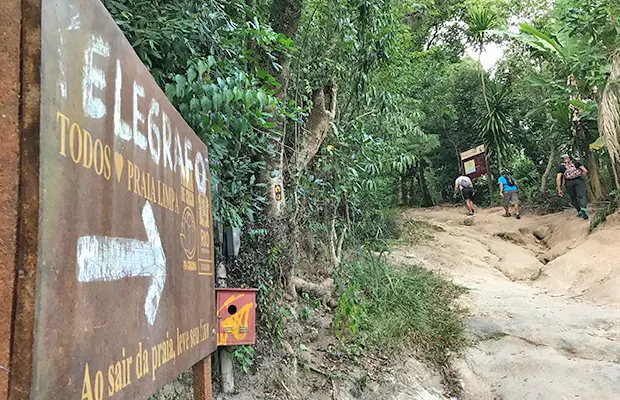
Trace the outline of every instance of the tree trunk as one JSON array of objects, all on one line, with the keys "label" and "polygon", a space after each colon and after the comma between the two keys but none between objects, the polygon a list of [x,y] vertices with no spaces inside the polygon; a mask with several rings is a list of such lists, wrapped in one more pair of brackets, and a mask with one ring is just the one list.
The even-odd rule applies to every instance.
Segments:
[{"label": "tree trunk", "polygon": [[500,174],[504,172],[504,169],[502,155],[500,151],[500,148],[499,143],[494,133],[495,146],[496,144],[497,159],[499,172]]},{"label": "tree trunk", "polygon": [[[484,69],[481,63],[481,58],[483,50],[484,43],[481,41],[479,51],[479,59],[480,75],[482,87],[482,91],[483,97],[488,114],[490,115],[491,111],[487,96],[485,77]],[[488,157],[487,158],[485,153],[487,168],[487,175],[489,195],[490,203],[493,204],[493,200],[494,186],[495,184]],[[499,172],[501,173],[503,168],[502,164],[501,155],[499,149],[499,145],[495,137],[494,139],[496,147],[498,162]],[[490,149],[484,149],[487,151]]]},{"label": "tree trunk", "polygon": [[494,182],[495,183],[491,169],[491,165],[490,165],[488,156],[487,155],[486,148],[485,150],[485,161],[487,170],[486,174],[488,187],[490,204],[493,204]]},{"label": "tree trunk", "polygon": [[329,244],[330,258],[332,267],[336,267],[340,265],[342,258],[342,252],[344,240],[347,232],[347,226],[344,226],[339,235],[336,228],[336,223],[340,201],[338,201],[329,212]]},{"label": "tree trunk", "polygon": [[[266,185],[268,205],[267,211],[271,221],[270,229],[274,235],[276,242],[282,249],[282,256],[278,259],[285,282],[286,289],[292,296],[296,295],[293,279],[295,273],[293,259],[295,249],[293,243],[299,242],[295,238],[298,232],[292,232],[292,237],[286,214],[286,198],[285,181],[284,146],[287,130],[287,120],[282,111],[273,110],[275,116],[283,115],[274,119],[275,125],[274,137],[269,141],[275,153],[266,160],[267,167],[262,180]],[[274,31],[293,39],[298,30],[303,6],[303,0],[274,0],[271,9],[271,26]],[[285,52],[276,55],[280,67],[276,68],[270,58],[265,55],[262,59],[263,68],[274,77],[278,84],[273,87],[280,106],[285,107],[287,100],[287,92],[290,79],[290,68],[291,62],[290,55]]]},{"label": "tree trunk", "polygon": [[455,144],[456,159],[458,164],[459,172],[460,175],[463,175],[465,171],[464,172],[464,167],[463,162],[461,159],[461,157],[460,153],[458,149]]},{"label": "tree trunk", "polygon": [[601,200],[604,196],[603,189],[598,170],[598,163],[596,157],[592,151],[588,149],[586,153],[588,174],[590,186],[594,200]]},{"label": "tree trunk", "polygon": [[410,203],[408,174],[406,173],[402,175],[401,176],[402,188],[403,194],[402,192],[403,200],[402,205],[407,207]]},{"label": "tree trunk", "polygon": [[551,148],[548,162],[547,163],[546,168],[543,174],[540,189],[540,193],[544,195],[547,191],[549,177],[553,168],[555,161],[556,157],[557,149],[555,145],[551,145]]},{"label": "tree trunk", "polygon": [[[595,200],[599,200],[603,198],[603,190],[602,185],[598,171],[598,163],[594,154],[590,149],[586,140],[585,129],[580,118],[580,110],[571,104],[569,104],[569,109],[571,116],[571,132],[579,149],[586,159],[586,167],[588,170],[589,186],[591,197]],[[568,76],[568,86],[578,87],[576,81],[572,74]],[[580,96],[571,95],[569,100],[581,100]]]},{"label": "tree trunk", "polygon": [[[267,186],[270,217],[276,220],[283,219],[286,209],[286,202],[284,182],[284,143],[286,135],[286,116],[276,120],[276,130],[282,134],[271,141],[275,151],[274,155],[270,157],[267,163],[268,167],[264,177]],[[290,38],[294,37],[297,33],[302,12],[303,0],[276,0],[272,3],[271,14],[271,26],[276,33],[280,33]],[[280,68],[276,69],[270,59],[266,58],[263,63],[266,70],[275,78],[279,85],[274,88],[276,96],[282,104],[286,104],[288,86],[290,79],[290,56],[285,53],[277,55]]]},{"label": "tree trunk", "polygon": [[424,159],[420,159],[419,163],[418,174],[418,180],[422,194],[422,207],[431,207],[434,205],[432,197],[428,188],[427,183],[425,176],[425,168],[426,164]]},{"label": "tree trunk", "polygon": [[397,189],[397,204],[400,206],[404,205],[403,200],[403,180],[402,175],[399,174],[398,178]]},{"label": "tree trunk", "polygon": [[409,175],[410,183],[409,181],[410,186],[409,191],[409,205],[411,206],[415,206],[416,204],[415,203],[417,199],[416,192],[416,175],[415,168],[410,168]]},{"label": "tree trunk", "polygon": [[607,150],[610,157],[612,170],[616,189],[620,189],[620,145],[619,141],[620,133],[620,109],[618,89],[614,83],[620,79],[620,51],[611,56],[610,63],[611,70],[604,89],[602,95],[597,96],[598,112],[598,126],[600,136],[604,139]]},{"label": "tree trunk", "polygon": [[482,92],[487,111],[490,115],[491,112],[490,107],[487,96],[486,90],[485,73],[484,68],[481,63],[481,58],[483,50],[484,43],[482,42],[480,43],[479,54],[479,59],[480,75],[482,87]]}]

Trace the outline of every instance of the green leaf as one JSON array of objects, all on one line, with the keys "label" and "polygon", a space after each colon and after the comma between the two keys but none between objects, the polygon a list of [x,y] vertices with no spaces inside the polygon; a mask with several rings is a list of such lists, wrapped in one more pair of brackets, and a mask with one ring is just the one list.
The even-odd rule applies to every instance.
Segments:
[{"label": "green leaf", "polygon": [[299,346],[300,350],[304,351],[308,351],[309,350],[307,346],[305,344],[301,343],[300,344]]},{"label": "green leaf", "polygon": [[177,90],[175,85],[171,83],[167,83],[165,86],[165,93],[167,97],[171,100],[173,99],[176,94]]},{"label": "green leaf", "polygon": [[602,149],[606,146],[604,138],[599,136],[596,140],[596,141],[590,144],[589,147],[592,151],[593,150],[597,151]]},{"label": "green leaf", "polygon": [[202,96],[200,103],[201,101],[202,110],[205,112],[210,111],[212,108],[212,103],[210,99],[206,96]]},{"label": "green leaf", "polygon": [[198,63],[198,70],[199,74],[201,77],[207,72],[209,68],[206,63],[202,60],[199,60]]},{"label": "green leaf", "polygon": [[576,55],[578,50],[579,43],[578,39],[570,35],[569,31],[565,29],[557,33],[556,38],[557,36],[558,42],[562,47],[561,51],[564,58],[567,59]]},{"label": "green leaf", "polygon": [[532,85],[537,86],[545,87],[550,86],[554,83],[549,81],[548,81],[538,76],[534,75],[527,75],[526,80],[532,84]]},{"label": "green leaf", "polygon": [[230,103],[233,100],[234,96],[232,91],[228,89],[227,88],[224,92],[225,101],[226,103]]},{"label": "green leaf", "polygon": [[200,103],[197,98],[192,98],[190,101],[190,110],[194,112],[199,112],[201,108],[200,105]]},{"label": "green leaf", "polygon": [[581,110],[587,110],[585,109],[589,106],[588,105],[586,102],[577,100],[573,100],[569,101],[569,104]]},{"label": "green leaf", "polygon": [[186,85],[182,85],[178,84],[180,85],[176,85],[176,96],[180,98],[183,98],[185,95],[184,86]]},{"label": "green leaf", "polygon": [[262,109],[265,106],[266,102],[267,99],[265,94],[261,91],[258,91],[257,96],[257,98]]},{"label": "green leaf", "polygon": [[187,71],[188,81],[189,83],[193,83],[197,77],[198,75],[196,70],[192,65]]},{"label": "green leaf", "polygon": [[213,109],[214,107],[215,111],[219,111],[223,102],[223,99],[220,93],[214,93],[212,100],[213,104]]},{"label": "green leaf", "polygon": [[[538,30],[527,24],[520,24],[520,28],[526,35],[522,36],[528,42],[532,45],[534,45],[540,49],[551,53],[558,57],[562,56],[561,55],[561,50],[560,46],[557,42]],[[528,38],[527,35],[531,37]]]},{"label": "green leaf", "polygon": [[175,77],[175,81],[177,84],[178,85],[182,86],[187,84],[187,80],[184,75],[177,74]]}]

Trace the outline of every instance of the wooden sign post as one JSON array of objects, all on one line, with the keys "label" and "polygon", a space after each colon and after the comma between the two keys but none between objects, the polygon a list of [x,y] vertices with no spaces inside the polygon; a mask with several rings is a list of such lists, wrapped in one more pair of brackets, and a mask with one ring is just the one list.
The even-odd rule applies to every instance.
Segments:
[{"label": "wooden sign post", "polygon": [[3,256],[0,262],[0,294],[7,305],[0,312],[0,399],[78,399],[82,400],[145,399],[193,365],[196,399],[211,399],[210,356],[216,349],[216,328],[210,181],[207,148],[168,101],[99,0],[4,0],[0,8],[2,29],[0,91],[0,126],[4,133],[0,179],[0,237]]}]

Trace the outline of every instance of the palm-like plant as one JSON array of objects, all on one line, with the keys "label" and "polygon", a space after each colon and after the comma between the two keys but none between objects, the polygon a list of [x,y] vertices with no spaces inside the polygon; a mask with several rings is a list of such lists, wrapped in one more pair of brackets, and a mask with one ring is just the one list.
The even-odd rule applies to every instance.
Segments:
[{"label": "palm-like plant", "polygon": [[482,86],[482,92],[488,114],[491,110],[486,91],[485,73],[481,63],[481,58],[484,47],[488,39],[488,32],[498,27],[497,26],[499,20],[497,14],[492,11],[491,9],[482,7],[476,7],[469,12],[467,20],[468,22],[468,35],[471,41],[478,50],[478,59],[480,67],[480,75]]},{"label": "palm-like plant", "polygon": [[508,114],[506,109],[507,85],[503,85],[495,81],[490,81],[487,90],[488,108],[488,112],[481,117],[478,122],[481,134],[481,138],[485,144],[486,149],[489,156],[497,159],[499,170],[503,170],[503,160],[509,152],[509,145]]},{"label": "palm-like plant", "polygon": [[[601,67],[601,70],[609,69],[609,73],[603,87],[601,95],[595,95],[598,106],[598,125],[600,137],[605,144],[610,155],[616,187],[620,189],[620,144],[619,140],[620,132],[620,108],[619,104],[620,64],[620,52],[616,51],[609,57],[608,66]],[[548,36],[529,25],[521,24],[521,34],[517,38],[543,53],[548,55],[557,62],[564,66],[566,72],[574,82],[573,71],[580,69],[580,59],[592,52],[590,45],[585,43],[565,29],[559,31],[552,37]],[[584,93],[585,97],[591,93]],[[580,57],[575,56],[580,53]]]}]

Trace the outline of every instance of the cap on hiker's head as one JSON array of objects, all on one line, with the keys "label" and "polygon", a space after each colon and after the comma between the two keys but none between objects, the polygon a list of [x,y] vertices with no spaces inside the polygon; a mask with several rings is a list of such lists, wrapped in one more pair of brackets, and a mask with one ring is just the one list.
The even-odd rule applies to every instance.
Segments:
[{"label": "cap on hiker's head", "polygon": [[563,159],[568,158],[570,158],[570,155],[568,154],[564,154],[560,157]]}]

